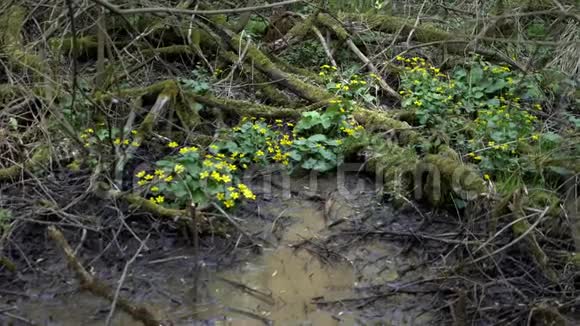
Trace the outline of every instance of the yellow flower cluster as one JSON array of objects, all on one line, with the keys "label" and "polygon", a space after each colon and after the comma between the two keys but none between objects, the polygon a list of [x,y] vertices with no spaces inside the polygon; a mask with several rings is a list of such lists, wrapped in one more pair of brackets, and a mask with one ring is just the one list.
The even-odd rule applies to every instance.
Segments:
[{"label": "yellow flower cluster", "polygon": [[[79,135],[80,139],[84,141],[84,147],[88,148],[100,141],[99,138],[95,137],[94,135],[96,131],[92,128],[87,128]],[[117,146],[123,145],[126,146],[139,147],[140,143],[137,141],[132,139],[132,137],[124,138],[120,138],[118,137],[113,140],[113,144]],[[136,130],[132,130],[130,135],[137,135],[138,132]]]},{"label": "yellow flower cluster", "polygon": [[194,146],[190,146],[192,147],[184,147],[179,150],[179,153],[183,155],[192,152],[197,152],[198,150],[198,148]]},{"label": "yellow flower cluster", "polygon": [[293,143],[291,139],[290,141],[290,136],[287,134],[286,133],[280,141],[280,144],[284,146],[291,146]]},{"label": "yellow flower cluster", "polygon": [[417,72],[421,73],[423,77],[429,77],[429,72],[430,70],[435,77],[446,77],[446,75],[441,73],[439,68],[437,68],[427,63],[426,63],[425,59],[418,57],[414,57],[410,59],[400,56],[396,56],[396,60],[404,64],[408,64],[411,66],[405,66],[404,69],[410,72]]},{"label": "yellow flower cluster", "polygon": [[331,72],[332,71],[337,71],[337,67],[333,66],[332,66],[325,64],[320,67],[321,70],[318,75],[323,77],[327,75],[327,73]]},{"label": "yellow flower cluster", "polygon": [[239,183],[237,187],[231,186],[227,187],[223,192],[219,192],[215,195],[217,200],[221,201],[226,208],[230,208],[235,206],[235,201],[239,199],[243,196],[245,199],[254,200],[257,198],[250,189],[246,185]]},{"label": "yellow flower cluster", "polygon": [[158,196],[149,198],[149,201],[155,204],[161,204],[165,201],[165,197],[161,195]]},{"label": "yellow flower cluster", "polygon": [[[163,170],[157,169],[152,173],[147,173],[144,169],[135,174],[136,177],[139,178],[138,183],[139,186],[143,186],[155,180],[159,182],[163,181],[164,182],[171,182],[175,178],[171,175],[167,175]],[[178,163],[175,167],[176,173],[179,171],[183,172],[184,167]],[[158,187],[152,187],[151,190],[154,191],[158,191]]]}]

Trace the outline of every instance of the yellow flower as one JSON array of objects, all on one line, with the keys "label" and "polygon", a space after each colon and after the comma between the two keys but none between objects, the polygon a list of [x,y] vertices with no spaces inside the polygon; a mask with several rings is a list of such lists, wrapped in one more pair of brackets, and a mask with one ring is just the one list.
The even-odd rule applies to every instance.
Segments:
[{"label": "yellow flower", "polygon": [[406,91],[402,90],[399,92],[401,95],[405,94],[405,92]]},{"label": "yellow flower", "polygon": [[160,196],[162,195],[158,196],[155,199],[155,201],[159,204],[163,203],[165,198],[163,197],[165,196]]},{"label": "yellow flower", "polygon": [[212,179],[213,179],[219,182],[221,179],[221,174],[216,171],[212,171],[211,175]]},{"label": "yellow flower", "polygon": [[149,189],[153,192],[158,192],[159,191],[159,187],[155,186],[154,186]]},{"label": "yellow flower", "polygon": [[185,169],[185,167],[181,164],[176,164],[174,167],[175,174],[176,173],[178,174],[182,173]]},{"label": "yellow flower", "polygon": [[417,100],[413,102],[415,103],[414,104],[420,107],[420,105],[421,107],[423,103],[421,102],[423,101]]},{"label": "yellow flower", "polygon": [[146,175],[146,172],[143,170],[139,172],[135,175],[137,176],[135,177],[142,178]]},{"label": "yellow flower", "polygon": [[234,199],[234,200],[239,198],[240,194],[237,192],[232,192],[230,195],[231,198]]},{"label": "yellow flower", "polygon": [[116,138],[113,143],[116,145],[120,145],[121,143],[121,139],[120,138]]},{"label": "yellow flower", "polygon": [[540,104],[535,104],[534,107],[536,110],[542,110],[542,108]]},{"label": "yellow flower", "polygon": [[292,127],[295,125],[292,123],[288,122],[287,125],[288,127]]},{"label": "yellow flower", "polygon": [[202,179],[206,179],[209,175],[209,172],[208,171],[204,171],[202,172],[201,172],[199,176],[201,180]]},{"label": "yellow flower", "polygon": [[482,157],[480,156],[476,156],[475,155],[474,160],[479,160],[477,161],[482,160]]},{"label": "yellow flower", "polygon": [[124,145],[129,145],[129,140],[127,139],[126,138],[123,142]]},{"label": "yellow flower", "polygon": [[474,152],[471,152],[467,155],[470,157],[475,157],[476,156]]},{"label": "yellow flower", "polygon": [[226,174],[222,175],[221,180],[225,183],[227,183],[231,181],[231,177],[228,175],[224,175]]},{"label": "yellow flower", "polygon": [[179,146],[177,142],[173,141],[167,144],[169,145],[166,145],[170,148],[175,148]]},{"label": "yellow flower", "polygon": [[224,201],[224,204],[226,208],[230,208],[234,206],[234,201],[230,199],[231,200],[228,200]]},{"label": "yellow flower", "polygon": [[216,196],[217,199],[220,200],[220,201],[225,199],[225,194],[223,193],[217,193]]},{"label": "yellow flower", "polygon": [[330,69],[330,66],[326,64],[324,65],[323,65],[319,68],[324,69]]},{"label": "yellow flower", "polygon": [[138,134],[138,131],[137,130],[133,130],[132,129],[131,134],[136,135]]},{"label": "yellow flower", "polygon": [[206,160],[203,161],[203,165],[208,167],[212,167],[214,165],[212,161],[206,159]]},{"label": "yellow flower", "polygon": [[320,72],[319,75],[320,76],[325,76],[325,73],[324,72]]},{"label": "yellow flower", "polygon": [[491,179],[489,175],[488,174],[484,174],[484,179],[486,180],[490,180]]},{"label": "yellow flower", "polygon": [[155,177],[153,175],[149,174],[148,174],[144,176],[144,179],[147,180],[151,180]]},{"label": "yellow flower", "polygon": [[139,186],[143,186],[148,183],[147,182],[146,180],[139,180],[138,183]]},{"label": "yellow flower", "polygon": [[152,198],[149,198],[149,201],[154,204],[156,204],[156,201],[154,197],[150,197]]},{"label": "yellow flower", "polygon": [[85,132],[90,134],[94,133],[94,129],[91,128],[87,128],[85,131]]},{"label": "yellow flower", "polygon": [[536,141],[540,139],[538,138],[540,138],[538,134],[535,134],[531,136],[532,140]]},{"label": "yellow flower", "polygon": [[258,150],[256,153],[256,157],[259,157],[264,156],[264,152],[262,150]]},{"label": "yellow flower", "polygon": [[335,71],[337,70],[337,67],[335,66],[331,66],[331,69]]},{"label": "yellow flower", "polygon": [[488,144],[488,146],[494,146],[495,144],[495,142],[493,141],[489,141]]},{"label": "yellow flower", "polygon": [[159,169],[158,169],[154,171],[154,174],[157,176],[162,176],[164,175],[164,171]]},{"label": "yellow flower", "polygon": [[171,182],[173,180],[173,176],[168,176],[163,180],[166,182]]},{"label": "yellow flower", "polygon": [[131,146],[134,147],[139,147],[140,145],[140,143],[135,141],[133,141],[132,143],[131,141]]}]

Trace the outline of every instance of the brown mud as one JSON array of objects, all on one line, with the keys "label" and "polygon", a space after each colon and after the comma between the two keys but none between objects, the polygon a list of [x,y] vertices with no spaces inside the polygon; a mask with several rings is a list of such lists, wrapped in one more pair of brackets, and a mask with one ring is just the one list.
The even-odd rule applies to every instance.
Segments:
[{"label": "brown mud", "polygon": [[[288,189],[280,188],[283,178],[272,178],[273,183],[254,182],[253,187],[261,200],[243,205],[230,213],[254,239],[251,243],[237,234],[225,239],[210,234],[203,237],[198,270],[192,247],[183,241],[181,234],[153,234],[147,243],[147,247],[130,267],[119,294],[145,304],[158,314],[175,325],[389,325],[425,325],[434,320],[429,308],[433,298],[429,291],[403,291],[377,295],[379,288],[404,286],[434,276],[422,254],[403,241],[386,240],[368,236],[355,230],[388,224],[397,225],[406,230],[418,227],[421,219],[412,212],[401,213],[386,205],[374,189],[374,184],[363,176],[346,177],[343,186],[337,188],[337,176],[318,177],[313,184],[308,177],[292,179]],[[30,270],[20,273],[0,291],[2,306],[11,308],[10,312],[0,315],[1,324],[22,325],[103,325],[109,313],[110,303],[80,290],[65,261],[48,241],[45,253],[34,261]],[[86,267],[115,288],[123,270],[124,264],[140,244],[130,237],[126,239],[120,236],[113,245],[123,247],[129,257],[121,258],[111,256],[94,244],[99,241],[85,241],[77,252]],[[141,325],[129,316],[117,310],[112,320],[112,325]],[[263,243],[261,248],[255,247],[252,242]],[[73,247],[78,243],[71,241]]]}]

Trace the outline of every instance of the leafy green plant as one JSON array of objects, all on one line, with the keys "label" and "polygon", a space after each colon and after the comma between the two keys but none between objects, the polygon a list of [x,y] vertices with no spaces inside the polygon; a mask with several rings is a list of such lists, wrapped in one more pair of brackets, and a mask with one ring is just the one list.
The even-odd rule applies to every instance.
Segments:
[{"label": "leafy green plant", "polygon": [[[221,153],[216,155],[211,154],[201,155],[198,147],[190,147],[182,147],[175,153],[156,163],[157,168],[152,172],[140,171],[135,175],[139,178],[138,186],[150,195],[149,199],[152,203],[159,204],[166,203],[167,199],[171,201],[171,206],[183,207],[192,201],[199,204],[207,203],[214,198],[221,202],[227,209],[235,206],[236,202],[243,198],[255,200],[255,196],[249,188],[240,181],[236,172],[239,168],[235,163],[235,159],[228,157]],[[178,146],[174,141],[167,145],[175,150]]]},{"label": "leafy green plant", "polygon": [[400,94],[403,95],[402,107],[406,109],[414,111],[420,124],[429,127],[437,125],[446,127],[443,129],[449,129],[456,126],[449,126],[450,123],[455,121],[448,118],[457,113],[462,103],[453,101],[456,95],[455,87],[455,83],[445,80],[446,75],[442,74],[439,69],[427,64],[423,58],[415,57],[411,59],[398,56],[396,59],[405,65],[405,70],[401,77],[401,89]]},{"label": "leafy green plant", "polygon": [[305,68],[310,67],[317,67],[324,63],[327,59],[326,53],[318,41],[310,40],[306,40],[298,47],[292,47],[287,50],[282,58],[290,64]]},{"label": "leafy green plant", "polygon": [[538,141],[540,134],[536,133],[534,124],[537,119],[533,112],[541,110],[541,104],[536,102],[542,98],[538,76],[525,76],[520,73],[513,73],[509,67],[493,65],[477,57],[465,66],[456,68],[449,78],[438,69],[428,64],[421,58],[410,58],[396,57],[404,66],[405,71],[402,75],[401,82],[403,99],[402,106],[415,113],[420,124],[430,128],[435,128],[454,135],[453,141],[456,148],[468,152],[467,157],[479,165],[483,171],[491,173],[498,171],[513,171],[520,168],[519,148],[522,143]]},{"label": "leafy green plant", "polygon": [[251,164],[255,164],[266,165],[270,163],[281,163],[284,165],[289,165],[288,156],[288,149],[292,142],[290,135],[282,133],[282,128],[294,127],[293,123],[285,123],[281,120],[275,120],[275,126],[267,124],[265,119],[250,119],[244,118],[239,126],[233,128],[233,132],[229,135],[228,140],[219,143],[211,150],[217,153],[222,152],[232,156],[244,168]]},{"label": "leafy green plant", "polygon": [[321,172],[326,172],[336,167],[339,163],[338,155],[340,151],[341,140],[329,139],[324,135],[320,134],[316,134],[307,138],[300,138],[294,141],[293,148],[289,155],[293,160],[299,163],[300,167],[307,170],[313,170]]},{"label": "leafy green plant", "polygon": [[192,70],[190,78],[178,78],[179,82],[185,90],[189,90],[194,92],[198,94],[203,94],[207,93],[210,89],[210,81],[212,76],[210,74],[207,70],[202,68],[198,66],[196,69]]}]

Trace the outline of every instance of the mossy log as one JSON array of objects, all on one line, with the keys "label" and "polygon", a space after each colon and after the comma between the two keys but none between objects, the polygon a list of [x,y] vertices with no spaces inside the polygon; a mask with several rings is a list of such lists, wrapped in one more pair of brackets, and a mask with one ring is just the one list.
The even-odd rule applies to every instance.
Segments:
[{"label": "mossy log", "polygon": [[10,180],[19,176],[23,170],[29,170],[45,164],[51,159],[50,150],[46,145],[41,145],[35,150],[33,155],[26,161],[22,164],[15,164],[9,167],[4,168],[0,169],[0,181]]},{"label": "mossy log", "polygon": [[425,199],[434,206],[440,206],[451,201],[449,196],[453,196],[465,200],[471,200],[480,196],[486,192],[485,184],[477,170],[454,159],[439,155],[429,154],[417,165],[415,175],[415,195],[416,199]]},{"label": "mossy log", "polygon": [[254,45],[236,34],[232,36],[228,42],[233,49],[241,48],[243,49],[247,47],[248,49],[246,56],[250,61],[251,59],[253,65],[265,75],[268,76],[271,81],[284,87],[300,97],[310,102],[317,102],[334,97],[323,89],[305,82],[298,77],[287,73],[281,69],[275,64],[259,49]]},{"label": "mossy log", "polygon": [[[497,61],[504,62],[519,70],[526,71],[525,66],[498,52],[493,50],[479,47],[474,47],[469,36],[458,32],[450,33],[442,30],[433,24],[425,23],[415,26],[414,19],[410,19],[387,15],[367,14],[343,14],[338,17],[342,20],[357,21],[362,23],[370,29],[392,34],[398,33],[399,36],[406,38],[413,30],[413,36],[416,41],[423,43],[438,42],[443,45],[448,52],[463,56],[467,50],[480,54]],[[322,18],[327,14],[321,14]],[[330,16],[325,19],[332,19]]]},{"label": "mossy log", "polygon": [[[293,105],[291,100],[287,95],[273,85],[266,76],[259,71],[253,70],[250,62],[244,62],[242,65],[247,73],[251,72],[251,80],[256,82],[255,86],[264,96],[266,98],[276,105]],[[239,60],[239,56],[231,51],[221,51],[220,55],[228,62],[233,65],[238,64]]]},{"label": "mossy log", "polygon": [[247,101],[240,100],[226,99],[209,95],[199,95],[192,92],[185,92],[184,96],[188,97],[197,102],[207,106],[221,109],[231,114],[235,114],[240,116],[272,118],[299,118],[302,111],[301,109],[296,109],[282,108],[265,105]]},{"label": "mossy log", "polygon": [[31,70],[38,74],[42,74],[47,70],[47,66],[43,60],[29,49],[26,49],[23,43],[23,39],[21,33],[27,14],[27,10],[21,6],[13,5],[7,9],[5,13],[0,18],[0,48],[3,48],[3,52],[5,53],[9,63],[14,66]]},{"label": "mossy log", "polygon": [[384,111],[375,111],[367,109],[361,107],[357,107],[352,115],[358,123],[365,127],[366,130],[373,133],[380,132],[392,132],[396,138],[398,144],[403,145],[418,144],[422,141],[420,135],[415,131],[412,128],[409,124],[391,117],[389,113]]}]

